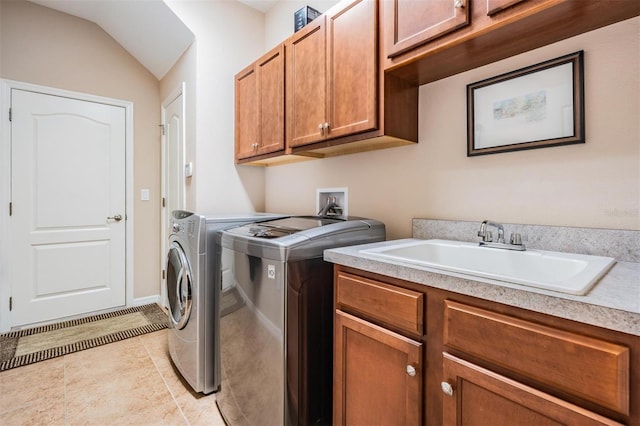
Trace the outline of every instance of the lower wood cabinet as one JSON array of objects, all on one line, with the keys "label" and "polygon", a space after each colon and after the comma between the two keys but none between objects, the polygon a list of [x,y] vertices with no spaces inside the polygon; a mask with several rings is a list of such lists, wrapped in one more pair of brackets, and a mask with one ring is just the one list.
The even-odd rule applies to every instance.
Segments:
[{"label": "lower wood cabinet", "polygon": [[444,352],[443,357],[443,372],[445,380],[440,385],[446,395],[443,400],[443,425],[449,425],[508,426],[517,425],[534,425],[538,426],[555,425],[621,425],[619,423],[520,383]]},{"label": "lower wood cabinet", "polygon": [[349,314],[337,310],[335,315],[334,412],[333,421],[334,425],[360,425],[364,426],[377,425],[421,425],[422,402],[423,352],[421,343]]},{"label": "lower wood cabinet", "polygon": [[335,284],[334,409],[333,420],[336,425],[533,425],[640,425],[640,337],[588,325],[343,266],[336,265],[334,276]]}]

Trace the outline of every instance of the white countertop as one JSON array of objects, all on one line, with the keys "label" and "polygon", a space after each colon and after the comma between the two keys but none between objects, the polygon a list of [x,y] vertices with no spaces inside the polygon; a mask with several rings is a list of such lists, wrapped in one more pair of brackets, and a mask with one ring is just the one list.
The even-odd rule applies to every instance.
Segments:
[{"label": "white countertop", "polygon": [[416,239],[405,239],[326,250],[324,254],[324,260],[334,263],[425,285],[432,287],[496,302],[626,333],[640,336],[640,263],[628,262],[617,262],[601,280],[584,296],[580,296],[545,290],[494,280],[481,278],[424,267],[398,261],[382,260],[360,252],[364,249],[398,244],[400,242],[416,241]]}]

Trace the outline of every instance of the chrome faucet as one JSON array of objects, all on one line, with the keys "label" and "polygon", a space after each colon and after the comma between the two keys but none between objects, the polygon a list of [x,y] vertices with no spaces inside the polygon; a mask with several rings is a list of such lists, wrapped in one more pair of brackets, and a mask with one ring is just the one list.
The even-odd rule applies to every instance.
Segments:
[{"label": "chrome faucet", "polygon": [[477,235],[482,238],[482,242],[493,242],[492,232],[487,230],[487,227],[490,226],[497,228],[498,232],[498,238],[497,243],[505,243],[504,236],[504,228],[502,224],[494,222],[488,220],[484,220],[481,224],[480,229]]},{"label": "chrome faucet", "polygon": [[[510,237],[510,242],[506,244],[504,236],[505,232],[502,224],[488,220],[484,220],[480,225],[480,229],[477,234],[482,239],[479,243],[480,246],[505,249],[522,251],[527,250],[522,242],[522,236],[518,233],[512,233]],[[492,233],[486,227],[496,227],[498,234],[497,240],[494,243]]]}]

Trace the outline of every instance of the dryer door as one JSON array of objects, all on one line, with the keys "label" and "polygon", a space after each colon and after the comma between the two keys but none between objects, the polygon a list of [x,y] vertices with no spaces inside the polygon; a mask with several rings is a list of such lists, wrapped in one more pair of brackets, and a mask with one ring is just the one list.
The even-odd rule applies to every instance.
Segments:
[{"label": "dryer door", "polygon": [[190,265],[184,252],[179,243],[174,241],[171,244],[167,260],[167,292],[169,307],[170,318],[173,326],[177,329],[183,329],[186,325],[190,317],[192,304],[192,277]]}]

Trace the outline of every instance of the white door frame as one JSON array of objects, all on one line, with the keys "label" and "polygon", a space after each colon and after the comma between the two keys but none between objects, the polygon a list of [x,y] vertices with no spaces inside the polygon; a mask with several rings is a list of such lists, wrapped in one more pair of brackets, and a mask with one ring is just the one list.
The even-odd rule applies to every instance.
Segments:
[{"label": "white door frame", "polygon": [[126,206],[125,210],[126,218],[126,257],[125,264],[126,272],[125,295],[126,305],[131,306],[134,300],[134,291],[133,286],[134,268],[133,255],[134,251],[133,232],[134,215],[133,178],[133,102],[65,90],[16,81],[0,79],[0,238],[0,332],[9,331],[11,323],[10,319],[9,300],[11,293],[11,265],[9,261],[10,245],[10,227],[9,204],[11,200],[11,124],[9,120],[9,109],[11,105],[11,89],[17,89],[122,107],[125,109],[125,169],[126,177],[125,198]]},{"label": "white door frame", "polygon": [[[166,231],[168,226],[167,219],[166,203],[161,203],[161,226],[160,263],[164,276],[164,278],[161,273],[161,281],[160,304],[165,307],[168,307],[166,289],[166,256],[168,249],[168,240],[169,236]],[[182,95],[181,115],[182,119],[182,127],[181,127],[183,146],[182,147],[184,161],[186,158],[186,100],[186,83],[182,82],[162,101],[161,108],[161,124],[166,127],[166,111],[168,106],[178,97]],[[161,194],[162,200],[166,201],[167,177],[168,170],[167,169],[167,131],[162,131],[161,156]],[[181,205],[186,206],[186,184],[183,193],[183,199]],[[182,179],[184,186],[184,171]]]}]

